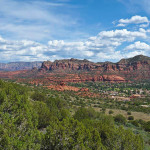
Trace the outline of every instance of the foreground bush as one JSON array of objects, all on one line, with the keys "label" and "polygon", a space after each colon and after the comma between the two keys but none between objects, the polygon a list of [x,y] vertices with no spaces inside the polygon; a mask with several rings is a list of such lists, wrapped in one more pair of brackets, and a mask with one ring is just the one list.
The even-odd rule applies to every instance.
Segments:
[{"label": "foreground bush", "polygon": [[115,128],[115,126],[107,124],[106,122],[104,123],[101,121],[84,120],[84,122],[83,123],[73,119],[65,119],[61,122],[53,123],[52,122],[48,128],[47,126],[47,131],[44,137],[44,139],[42,145],[42,150],[48,150],[53,149],[51,150],[60,149],[71,150],[69,149],[75,150],[79,149],[92,150],[113,150],[111,149],[118,150],[143,150],[143,142],[142,138],[138,135],[133,134],[133,132],[129,130],[125,130],[123,127]]},{"label": "foreground bush", "polygon": [[126,119],[123,115],[119,114],[114,117],[115,122],[122,124],[126,124]]},{"label": "foreground bush", "polygon": [[[0,150],[143,150],[143,140],[139,135],[135,135],[132,131],[124,129],[123,127],[119,127],[114,124],[114,119],[111,115],[107,116],[102,113],[97,113],[91,108],[80,108],[75,112],[74,116],[71,116],[67,104],[58,97],[53,98],[49,97],[44,98],[46,95],[34,95],[34,100],[27,87],[7,82],[0,81],[0,146]],[[122,123],[126,122],[125,121],[122,116],[120,117],[115,117],[116,121]],[[145,130],[149,130],[149,123],[145,124],[144,121],[143,126]]]},{"label": "foreground bush", "polygon": [[2,81],[0,81],[2,86],[0,86],[0,90],[2,90],[4,94],[5,93],[3,97],[3,101],[0,105],[0,149],[5,150],[19,150],[36,149],[40,149],[41,143],[41,138],[40,133],[37,129],[38,123],[38,117],[33,108],[27,96],[20,88],[24,89],[25,88],[20,86],[19,91],[18,89],[18,85],[15,84],[5,83],[2,84]]}]

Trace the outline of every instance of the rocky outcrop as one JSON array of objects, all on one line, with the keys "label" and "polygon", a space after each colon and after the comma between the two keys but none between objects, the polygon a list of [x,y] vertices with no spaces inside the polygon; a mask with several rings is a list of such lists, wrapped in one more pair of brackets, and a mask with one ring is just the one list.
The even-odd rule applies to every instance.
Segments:
[{"label": "rocky outcrop", "polygon": [[50,71],[59,70],[77,71],[80,70],[88,70],[88,71],[96,68],[96,64],[85,59],[86,60],[82,60],[74,59],[73,58],[71,59],[57,60],[53,62],[53,63],[49,61],[43,62],[42,66],[40,70]]},{"label": "rocky outcrop", "polygon": [[87,88],[81,88],[80,91],[83,92],[89,92],[89,89]]},{"label": "rocky outcrop", "polygon": [[[87,80],[86,77],[83,77],[86,79],[82,79],[82,80],[104,81],[111,81],[115,82],[116,81],[120,81],[134,79],[150,79],[150,58],[142,55],[139,55],[132,58],[127,59],[123,59],[116,63],[107,62],[103,63],[94,63],[87,60],[67,59],[61,60],[57,60],[53,62],[47,61],[45,63],[44,61],[40,70],[41,71],[47,72],[47,71],[51,72],[60,73],[69,73],[76,74],[74,73],[80,74],[80,76],[84,75],[85,76],[85,73],[91,74]],[[75,77],[74,80],[77,80],[81,77]],[[110,76],[104,76],[102,75],[112,75]]]},{"label": "rocky outcrop", "polygon": [[40,71],[45,71],[49,70],[51,65],[52,65],[52,62],[50,61],[44,61],[42,64],[41,69],[40,67]]},{"label": "rocky outcrop", "polygon": [[45,86],[46,88],[55,90],[60,91],[66,91],[64,90],[71,91],[75,91],[75,92],[79,91],[79,88],[71,86],[63,85],[64,86],[60,85],[48,85],[50,86]]},{"label": "rocky outcrop", "polygon": [[55,82],[56,83],[61,87],[62,87],[66,86],[68,82],[76,82],[74,83],[91,81],[96,82],[96,81],[113,82],[127,82],[131,80],[150,80],[150,58],[145,56],[140,55],[132,58],[127,59],[123,59],[116,63],[107,62],[103,63],[94,63],[87,60],[69,59],[59,60],[53,61],[55,62],[47,61],[43,62],[41,67],[42,68],[38,69],[35,68],[23,74],[21,73],[10,72],[6,73],[0,73],[0,77],[10,76],[9,77],[9,78],[22,79],[27,79],[27,81],[29,81],[33,84],[37,85],[39,84],[44,85],[48,85]]},{"label": "rocky outcrop", "polygon": [[123,59],[121,60],[117,63],[105,62],[107,63],[94,63],[87,60],[83,60],[71,59],[57,60],[53,62],[49,61],[46,61],[42,63],[42,65],[41,69],[45,69],[46,72],[48,70],[51,71],[64,69],[62,70],[69,70],[78,71],[82,70],[87,71],[93,71],[91,70],[98,71],[98,70],[105,71],[117,71],[134,70],[141,69],[143,65],[144,66],[149,66],[150,64],[150,58],[145,56],[140,55],[129,59]]},{"label": "rocky outcrop", "polygon": [[126,80],[122,77],[114,75],[104,75],[102,76],[103,80],[103,81],[112,82],[125,82]]}]

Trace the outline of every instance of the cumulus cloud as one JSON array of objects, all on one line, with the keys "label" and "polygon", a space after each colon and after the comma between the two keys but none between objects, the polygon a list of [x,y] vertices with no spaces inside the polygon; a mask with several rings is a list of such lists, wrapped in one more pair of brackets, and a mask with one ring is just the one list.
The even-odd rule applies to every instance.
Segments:
[{"label": "cumulus cloud", "polygon": [[111,60],[118,60],[124,57],[123,54],[122,55],[120,51],[114,51],[113,53],[103,52],[99,52],[97,55],[98,59],[102,60],[100,61]]},{"label": "cumulus cloud", "polygon": [[116,26],[124,27],[130,24],[141,24],[140,27],[148,27],[149,25],[149,21],[147,17],[144,17],[136,15],[137,16],[133,16],[129,19],[120,19],[118,22],[120,23]]},{"label": "cumulus cloud", "polygon": [[[149,45],[145,43],[140,41],[136,42],[134,41],[137,40],[141,39],[143,40],[147,39],[149,31],[142,28],[138,30],[134,31],[130,31],[126,29],[119,30],[103,31],[102,31],[98,34],[96,36],[90,37],[86,40],[82,40],[74,42],[72,42],[61,40],[51,40],[46,43],[48,44],[42,44],[38,42],[27,40],[22,40],[18,41],[12,40],[7,40],[1,37],[0,38],[0,61],[37,61],[50,60],[52,61],[56,59],[70,58],[75,57],[73,58],[83,59],[85,58],[94,61],[102,61],[109,60],[116,61],[124,57],[128,57],[129,52],[131,54],[129,55],[135,54],[140,51],[148,53],[150,47]],[[122,50],[124,48],[121,46],[125,43],[126,44],[131,42],[135,42],[125,47],[123,52]],[[132,53],[127,51],[132,50]]]},{"label": "cumulus cloud", "polygon": [[137,16],[133,16],[129,19],[121,19],[120,18],[119,23],[128,24],[132,23],[133,24],[138,24],[142,23],[149,22],[147,17],[143,17],[136,15]]},{"label": "cumulus cloud", "polygon": [[138,41],[126,47],[125,50],[137,50],[142,51],[140,50],[146,51],[150,51],[150,45],[147,44],[143,42]]},{"label": "cumulus cloud", "polygon": [[103,39],[108,38],[112,40],[113,41],[122,41],[120,42],[127,41],[132,41],[136,39],[134,38],[146,38],[146,32],[142,32],[145,30],[133,31],[129,31],[126,29],[122,29],[124,30],[117,30],[107,31],[103,31],[99,33],[99,37]]}]

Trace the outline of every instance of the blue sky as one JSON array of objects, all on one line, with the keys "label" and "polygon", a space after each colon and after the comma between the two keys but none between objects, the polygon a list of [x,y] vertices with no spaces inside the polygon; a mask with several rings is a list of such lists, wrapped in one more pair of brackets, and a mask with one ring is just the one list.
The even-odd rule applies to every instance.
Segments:
[{"label": "blue sky", "polygon": [[0,62],[27,61],[39,61],[60,59],[69,58],[87,59],[95,62],[106,61],[111,61],[116,62],[123,58],[129,58],[141,54],[150,56],[150,31],[149,27],[150,19],[150,0],[75,0],[0,0]]}]

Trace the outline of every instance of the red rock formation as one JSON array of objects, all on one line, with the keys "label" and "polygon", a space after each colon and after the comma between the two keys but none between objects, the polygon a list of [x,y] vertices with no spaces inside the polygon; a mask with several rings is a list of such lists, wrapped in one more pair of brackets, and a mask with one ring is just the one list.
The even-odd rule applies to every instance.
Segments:
[{"label": "red rock formation", "polygon": [[103,81],[114,82],[125,82],[125,79],[122,77],[114,75],[103,75],[102,78],[103,76]]},{"label": "red rock formation", "polygon": [[150,79],[150,58],[145,56],[140,55],[129,59],[123,59],[117,63],[112,63],[108,62],[102,63],[94,63],[87,60],[68,59],[64,60],[57,60],[53,62],[47,61],[42,63],[42,67],[38,70],[34,69],[30,71],[18,72],[0,72],[0,77],[3,78],[18,79],[16,80],[27,82],[38,85],[39,84],[43,85],[47,85],[47,86],[53,83],[56,83],[60,85],[58,86],[64,87],[66,86],[68,82],[77,82],[75,83],[82,82],[93,81],[93,82],[97,81],[114,82],[125,82],[131,80],[131,79],[140,80]]},{"label": "red rock formation", "polygon": [[83,92],[89,92],[89,89],[87,88],[81,88],[80,91]]},{"label": "red rock formation", "polygon": [[51,89],[59,91],[66,91],[64,90],[71,91],[77,91],[75,92],[79,91],[79,88],[71,86],[69,86],[63,85],[65,86],[57,85],[52,85],[48,86],[43,86],[46,87],[49,89]]}]

